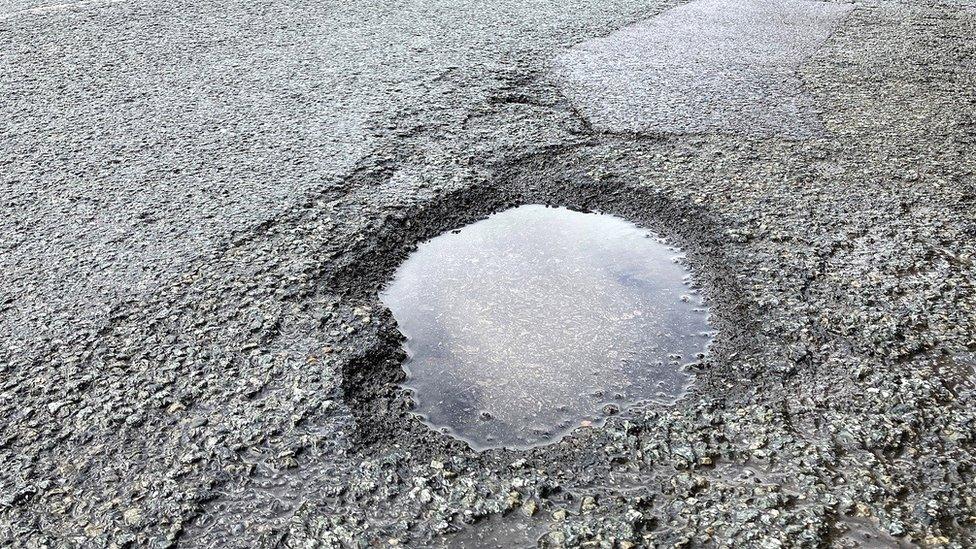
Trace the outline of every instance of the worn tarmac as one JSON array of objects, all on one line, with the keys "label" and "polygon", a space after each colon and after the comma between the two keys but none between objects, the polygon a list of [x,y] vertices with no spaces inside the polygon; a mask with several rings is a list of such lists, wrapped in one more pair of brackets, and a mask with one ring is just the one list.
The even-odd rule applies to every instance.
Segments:
[{"label": "worn tarmac", "polygon": [[[599,97],[577,95],[567,77],[567,59],[646,23],[677,4],[620,0],[609,2],[138,3],[129,1],[44,5],[20,0],[0,2],[0,472],[0,540],[13,547],[368,547],[514,546],[535,541],[544,546],[971,547],[976,541],[976,14],[971,2],[858,2],[783,79],[804,95],[804,116],[784,119],[817,125],[816,131],[755,133],[746,118],[692,131],[589,119]],[[685,250],[709,300],[718,335],[689,395],[677,403],[625,414],[540,449],[475,451],[422,425],[398,384],[403,356],[396,326],[376,293],[417,242],[524,202],[611,212],[664,235]],[[755,108],[732,97],[733,113]]]}]

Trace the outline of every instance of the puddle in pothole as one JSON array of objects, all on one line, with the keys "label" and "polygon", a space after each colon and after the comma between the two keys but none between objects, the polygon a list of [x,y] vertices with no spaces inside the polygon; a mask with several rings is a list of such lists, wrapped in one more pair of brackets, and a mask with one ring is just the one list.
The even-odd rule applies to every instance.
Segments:
[{"label": "puddle in pothole", "polygon": [[580,425],[600,424],[611,414],[644,403],[670,404],[683,395],[693,379],[685,367],[705,351],[712,335],[703,301],[692,288],[688,270],[680,264],[680,253],[649,232],[617,217],[527,204],[424,242],[400,267],[380,298],[391,310],[406,340],[405,386],[413,391],[417,412],[430,427],[468,442],[476,450],[501,447],[526,448],[555,442]]}]

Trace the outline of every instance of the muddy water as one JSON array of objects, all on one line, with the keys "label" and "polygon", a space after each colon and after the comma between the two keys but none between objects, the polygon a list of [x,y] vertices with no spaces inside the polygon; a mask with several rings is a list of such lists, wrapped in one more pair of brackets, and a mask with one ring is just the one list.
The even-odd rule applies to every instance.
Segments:
[{"label": "muddy water", "polygon": [[529,447],[552,443],[581,425],[598,424],[607,416],[639,403],[671,403],[684,393],[693,379],[684,366],[705,351],[711,333],[703,303],[689,286],[689,271],[679,263],[680,254],[649,232],[617,217],[530,205],[515,208],[425,242],[404,262],[380,297],[393,313],[405,338],[407,387],[413,390],[419,416],[431,427],[468,442],[474,449]]}]

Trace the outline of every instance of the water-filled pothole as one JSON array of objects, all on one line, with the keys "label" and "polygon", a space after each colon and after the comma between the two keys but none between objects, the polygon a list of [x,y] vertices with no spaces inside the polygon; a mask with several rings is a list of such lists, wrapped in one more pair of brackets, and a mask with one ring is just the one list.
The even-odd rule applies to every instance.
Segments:
[{"label": "water-filled pothole", "polygon": [[685,392],[692,379],[685,366],[706,350],[711,334],[704,305],[690,285],[689,271],[679,263],[680,254],[649,232],[614,216],[529,205],[514,208],[423,243],[399,268],[380,298],[389,307],[406,339],[405,386],[414,392],[416,411],[429,426],[468,442],[474,449],[530,447],[554,442],[580,425],[602,422],[607,416],[640,403],[671,403]]}]

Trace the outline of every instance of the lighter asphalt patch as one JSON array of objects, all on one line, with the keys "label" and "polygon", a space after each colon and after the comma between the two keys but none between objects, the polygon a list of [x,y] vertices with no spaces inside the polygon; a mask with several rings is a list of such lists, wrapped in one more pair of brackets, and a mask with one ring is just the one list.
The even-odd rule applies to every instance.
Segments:
[{"label": "lighter asphalt patch", "polygon": [[802,0],[697,0],[667,11],[649,20],[584,43],[559,58],[557,74],[567,96],[598,130],[626,133],[740,133],[756,136],[807,137],[821,129],[810,97],[804,93],[796,69],[802,61],[813,53],[851,10],[850,6]]}]

